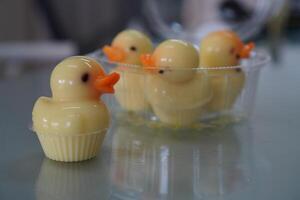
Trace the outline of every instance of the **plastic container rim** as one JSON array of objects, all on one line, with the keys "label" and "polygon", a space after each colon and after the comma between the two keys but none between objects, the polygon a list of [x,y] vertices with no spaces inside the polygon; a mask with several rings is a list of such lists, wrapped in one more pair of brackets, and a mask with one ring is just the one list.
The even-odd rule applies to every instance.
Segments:
[{"label": "plastic container rim", "polygon": [[[261,68],[267,64],[270,60],[270,57],[267,51],[263,49],[255,49],[251,54],[250,58],[246,59],[242,59],[250,62],[250,63],[246,65],[240,64],[242,65],[230,66],[209,67],[202,66],[196,67],[187,68],[189,67],[181,68],[173,68],[172,71],[183,70],[181,71],[190,70],[200,71],[205,70],[220,70],[237,69],[239,68],[247,70],[256,70]],[[102,64],[108,64],[118,66],[122,66],[126,67],[130,69],[141,69],[140,65],[121,63],[119,62],[109,61],[104,54],[102,50],[98,50],[86,55],[97,60]],[[165,70],[170,70],[170,68],[166,67],[149,67],[146,69]]]}]

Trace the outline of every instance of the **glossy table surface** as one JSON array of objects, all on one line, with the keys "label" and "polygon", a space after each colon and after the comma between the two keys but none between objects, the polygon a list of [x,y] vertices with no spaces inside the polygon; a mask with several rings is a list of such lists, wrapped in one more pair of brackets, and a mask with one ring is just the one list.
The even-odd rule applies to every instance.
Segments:
[{"label": "glossy table surface", "polygon": [[74,199],[203,199],[264,200],[268,199],[277,200],[295,200],[300,199],[300,106],[300,68],[297,62],[300,52],[300,48],[289,44],[283,48],[282,60],[280,64],[266,67],[262,71],[260,78],[255,111],[251,119],[245,122],[218,130],[202,133],[195,133],[173,134],[114,122],[106,137],[98,157],[87,162],[66,164],[52,161],[45,158],[36,135],[29,130],[31,119],[31,112],[33,104],[36,98],[42,95],[49,95],[49,77],[51,69],[46,67],[26,73],[16,78],[7,78],[0,81],[0,199],[31,199],[46,200],[55,199],[59,200]]}]

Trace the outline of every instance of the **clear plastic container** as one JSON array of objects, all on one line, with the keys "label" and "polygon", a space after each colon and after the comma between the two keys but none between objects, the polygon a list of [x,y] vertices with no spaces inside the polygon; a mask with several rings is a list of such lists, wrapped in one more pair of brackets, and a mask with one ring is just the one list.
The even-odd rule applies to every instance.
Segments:
[{"label": "clear plastic container", "polygon": [[[194,87],[188,86],[167,85],[161,78],[171,70],[165,69],[156,69],[156,74],[146,72],[139,66],[110,62],[100,50],[89,54],[100,62],[107,72],[114,70],[121,74],[121,79],[116,86],[116,93],[108,102],[113,112],[113,116],[137,124],[145,124],[153,127],[190,127],[194,128],[215,127],[248,118],[251,114],[254,108],[255,96],[260,70],[269,60],[268,54],[262,50],[256,49],[249,59],[242,60],[241,65],[237,66],[209,68],[200,67],[191,69],[183,70],[184,73],[195,73]],[[143,3],[144,7],[144,13],[148,20],[149,29],[157,33],[160,39],[181,39],[196,44],[201,43],[202,38],[212,31],[230,29],[238,33],[242,40],[246,40],[258,33],[267,22],[283,6],[284,0],[255,0],[251,1],[245,0],[224,0],[208,1],[180,0],[176,2],[169,0],[148,0]],[[152,38],[156,43],[158,38]],[[162,75],[160,71],[167,72]]]},{"label": "clear plastic container", "polygon": [[[157,69],[157,73],[148,73],[141,66],[110,62],[100,50],[89,55],[100,62],[107,72],[114,71],[118,72],[121,76],[120,80],[117,84],[115,93],[108,102],[114,116],[120,120],[125,120],[135,124],[144,124],[153,127],[198,128],[218,126],[248,118],[254,109],[254,105],[257,85],[261,68],[269,62],[269,56],[264,50],[257,50],[252,53],[250,58],[242,61],[240,66],[208,68],[202,67],[184,70],[195,74],[194,78],[196,83],[194,87],[186,86],[183,84],[179,86],[165,83],[162,77],[166,74],[178,70],[161,68]],[[167,73],[161,74],[161,70]]]}]

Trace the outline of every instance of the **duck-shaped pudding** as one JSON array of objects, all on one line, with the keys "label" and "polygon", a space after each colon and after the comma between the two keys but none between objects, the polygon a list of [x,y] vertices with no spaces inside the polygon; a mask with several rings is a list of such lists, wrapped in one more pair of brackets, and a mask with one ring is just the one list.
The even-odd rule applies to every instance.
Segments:
[{"label": "duck-shaped pudding", "polygon": [[113,85],[119,80],[119,76],[116,72],[107,76],[98,62],[90,58],[81,56],[75,56],[66,59],[59,63],[52,72],[51,79],[51,83],[52,97],[40,97],[35,103],[32,114],[33,120],[33,129],[38,135],[43,148],[47,157],[55,160],[66,161],[78,161],[88,159],[95,156],[100,145],[109,126],[110,116],[106,106],[99,98],[103,93],[114,93]]},{"label": "duck-shaped pudding", "polygon": [[[211,80],[212,87],[213,93],[213,98],[207,106],[207,111],[212,112],[216,112],[225,111],[231,108],[240,94],[244,86],[245,82],[245,74],[241,68],[239,67],[241,59],[249,57],[251,51],[254,47],[254,43],[243,44],[243,43],[237,34],[229,30],[220,31],[212,32],[202,39],[200,46],[200,66],[207,68],[212,68],[207,70],[207,72]],[[219,67],[226,67],[224,68],[217,68]]]},{"label": "duck-shaped pudding", "polygon": [[197,69],[199,61],[198,52],[192,44],[179,40],[166,40],[157,46],[152,55],[142,55],[141,59],[144,65],[146,71],[148,71],[146,79],[146,97],[149,101],[155,113],[162,122],[177,126],[184,126],[192,123],[201,117],[204,105],[208,103],[212,96],[207,76],[199,71]]},{"label": "duck-shaped pudding", "polygon": [[[153,48],[151,40],[144,33],[134,30],[125,30],[118,34],[113,40],[111,46],[106,45],[102,50],[110,61],[119,63],[117,67],[113,70],[121,74],[121,79],[115,87],[115,95],[122,108],[123,108],[129,111],[133,111],[137,112],[147,110],[149,109],[149,104],[146,100],[144,96],[144,76],[142,68],[140,66],[140,55],[146,53],[151,53]],[[126,66],[126,64],[130,64],[134,66]]]}]

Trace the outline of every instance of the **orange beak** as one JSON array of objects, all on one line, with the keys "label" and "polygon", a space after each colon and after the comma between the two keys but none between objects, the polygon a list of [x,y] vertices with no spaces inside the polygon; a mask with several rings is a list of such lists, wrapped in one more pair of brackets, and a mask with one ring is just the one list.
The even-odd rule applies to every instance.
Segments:
[{"label": "orange beak", "polygon": [[97,77],[94,83],[95,88],[102,93],[114,93],[114,89],[113,86],[117,83],[120,78],[120,75],[118,73],[114,72],[108,75],[107,75],[103,72]]},{"label": "orange beak", "polygon": [[103,50],[104,53],[110,61],[117,62],[122,62],[125,58],[126,57],[126,53],[121,48],[107,45],[105,45],[102,50]]},{"label": "orange beak", "polygon": [[251,51],[255,48],[255,44],[252,42],[249,43],[244,45],[242,49],[240,54],[241,58],[249,58]]},{"label": "orange beak", "polygon": [[155,64],[153,56],[150,54],[143,54],[140,56],[140,60],[142,64],[144,69],[148,71],[152,71],[155,67]]}]

